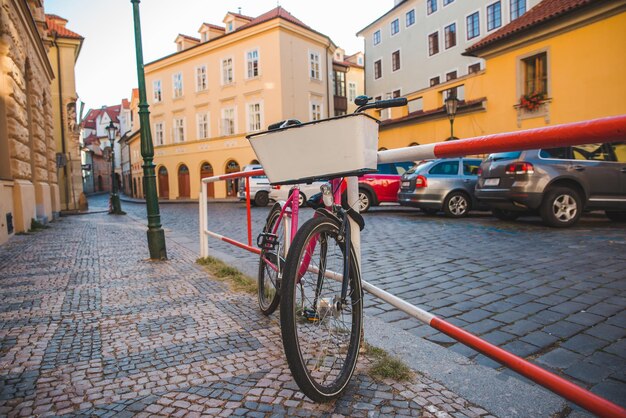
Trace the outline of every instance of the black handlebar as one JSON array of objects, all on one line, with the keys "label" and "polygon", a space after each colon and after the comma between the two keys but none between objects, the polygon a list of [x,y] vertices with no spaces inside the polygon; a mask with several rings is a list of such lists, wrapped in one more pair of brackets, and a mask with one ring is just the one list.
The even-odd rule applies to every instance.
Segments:
[{"label": "black handlebar", "polygon": [[408,103],[406,98],[392,98],[394,99],[381,100],[359,106],[355,111],[355,113],[361,112],[368,109],[379,109],[404,106]]}]

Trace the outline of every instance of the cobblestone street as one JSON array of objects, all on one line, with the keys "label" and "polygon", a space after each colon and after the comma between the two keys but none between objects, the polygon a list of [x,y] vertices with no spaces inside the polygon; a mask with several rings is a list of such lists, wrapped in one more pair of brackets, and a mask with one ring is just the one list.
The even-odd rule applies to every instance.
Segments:
[{"label": "cobblestone street", "polygon": [[[362,235],[364,279],[489,341],[553,371],[621,405],[626,404],[626,226],[597,215],[585,217],[576,227],[563,230],[544,227],[538,218],[524,218],[517,222],[504,222],[479,213],[464,219],[450,220],[440,216],[429,217],[418,211],[391,206],[375,208],[365,215],[366,227]],[[493,361],[411,318],[378,299],[366,297],[366,314],[375,316],[397,327],[469,357],[480,364],[514,375]],[[240,203],[212,203],[208,211],[211,230],[245,242],[245,205]],[[189,240],[192,248],[198,249],[197,204],[161,204],[164,227]],[[257,257],[210,238],[209,248],[237,257],[237,266],[255,275]],[[270,208],[253,208],[253,240],[259,231]],[[144,205],[125,202],[124,209],[139,218],[145,219]],[[303,219],[310,217],[313,211],[306,209]]]},{"label": "cobblestone street", "polygon": [[146,260],[145,226],[129,217],[113,217],[102,213],[60,219],[41,232],[14,238],[0,249],[0,367],[0,416],[7,416],[199,416],[236,415],[257,416],[381,416],[396,415],[429,417],[466,416],[489,416],[488,411],[469,403],[437,383],[419,374],[410,383],[375,382],[365,373],[371,361],[362,355],[353,383],[342,398],[330,404],[318,405],[306,400],[294,384],[284,359],[277,319],[264,317],[258,311],[255,298],[244,294],[233,294],[193,263],[197,255],[172,241],[168,242],[169,261],[151,262]]}]

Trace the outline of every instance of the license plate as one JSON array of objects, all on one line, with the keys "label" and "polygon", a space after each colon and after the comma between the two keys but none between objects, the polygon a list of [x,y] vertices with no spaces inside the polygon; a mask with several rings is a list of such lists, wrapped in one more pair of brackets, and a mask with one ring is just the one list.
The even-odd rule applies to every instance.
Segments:
[{"label": "license plate", "polygon": [[410,181],[402,181],[401,183],[401,187],[406,188],[408,188],[410,184]]},{"label": "license plate", "polygon": [[484,184],[484,186],[498,186],[499,184],[500,178],[488,178],[490,179],[485,179]]}]

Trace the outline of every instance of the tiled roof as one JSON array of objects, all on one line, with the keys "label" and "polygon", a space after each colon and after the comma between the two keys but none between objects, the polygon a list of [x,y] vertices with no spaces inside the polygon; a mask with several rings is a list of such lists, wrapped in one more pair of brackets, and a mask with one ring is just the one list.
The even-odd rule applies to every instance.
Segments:
[{"label": "tiled roof", "polygon": [[49,34],[56,34],[57,37],[62,38],[80,39],[80,40],[84,39],[82,36],[72,31],[57,23],[58,19],[62,21],[67,22],[67,20],[56,15],[46,14],[46,22]]},{"label": "tiled roof", "polygon": [[282,18],[290,22],[307,29],[311,29],[310,27],[295,17],[290,13],[286,10],[280,6],[275,8],[253,19],[248,23],[240,27],[235,31],[238,31],[246,28],[252,26],[266,22],[275,18]]},{"label": "tiled roof", "polygon": [[[380,124],[382,126],[388,126],[410,121],[416,119],[422,118],[434,115],[441,114],[447,116],[443,107],[437,108],[425,111],[421,110],[415,111],[408,114],[399,118],[382,120]],[[486,97],[476,99],[467,101],[459,101],[459,111],[464,110],[470,110],[474,108],[482,106],[482,102],[486,101]]]},{"label": "tiled roof", "polygon": [[123,99],[122,100],[122,108],[127,109],[131,108],[130,107],[130,103],[127,98],[126,100],[125,98]]},{"label": "tiled roof", "polygon": [[182,37],[193,41],[200,42],[200,39],[195,37],[183,34],[180,34],[177,36]]},{"label": "tiled roof", "polygon": [[104,106],[99,109],[90,109],[80,125],[84,128],[96,129],[96,121],[98,117],[102,115],[103,112],[106,112],[110,119],[114,122],[120,123],[119,122],[118,116],[121,110],[121,105],[117,105],[113,106]]},{"label": "tiled roof", "polygon": [[202,25],[210,28],[222,31],[226,30],[225,29],[225,27],[219,26],[217,25],[204,22]]},{"label": "tiled roof", "polygon": [[228,12],[228,14],[229,14],[237,18],[238,18],[251,21],[252,19],[253,21],[254,17],[252,17],[233,12]]},{"label": "tiled roof", "polygon": [[493,44],[499,41],[510,37],[530,29],[536,26],[593,3],[600,2],[597,0],[544,0],[515,20],[466,49],[464,55],[471,55],[475,52]]}]

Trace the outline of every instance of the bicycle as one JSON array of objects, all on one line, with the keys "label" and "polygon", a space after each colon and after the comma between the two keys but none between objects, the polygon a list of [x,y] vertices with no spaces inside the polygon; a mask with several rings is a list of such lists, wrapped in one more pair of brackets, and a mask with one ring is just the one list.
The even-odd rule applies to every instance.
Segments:
[{"label": "bicycle", "polygon": [[[315,178],[331,181],[321,187],[323,207],[317,209],[314,217],[306,222],[298,229],[298,209],[293,200],[297,193],[293,192],[285,205],[277,203],[272,209],[257,244],[262,248],[259,271],[259,301],[262,313],[273,312],[280,305],[281,334],[286,357],[293,377],[304,394],[314,401],[325,402],[335,399],[346,389],[356,367],[361,341],[363,321],[363,292],[361,288],[359,257],[353,246],[352,235],[363,229],[364,221],[359,212],[351,207],[344,208],[341,203],[340,185],[345,174]],[[358,107],[354,113],[360,113],[367,109],[378,109],[406,105],[406,99],[401,98],[372,102],[370,97],[360,96],[354,100]],[[276,273],[270,292],[265,292],[265,273],[271,270]],[[297,121],[287,121],[270,126],[276,129],[289,129],[288,124],[298,125]],[[282,221],[287,226],[279,231]]]}]

